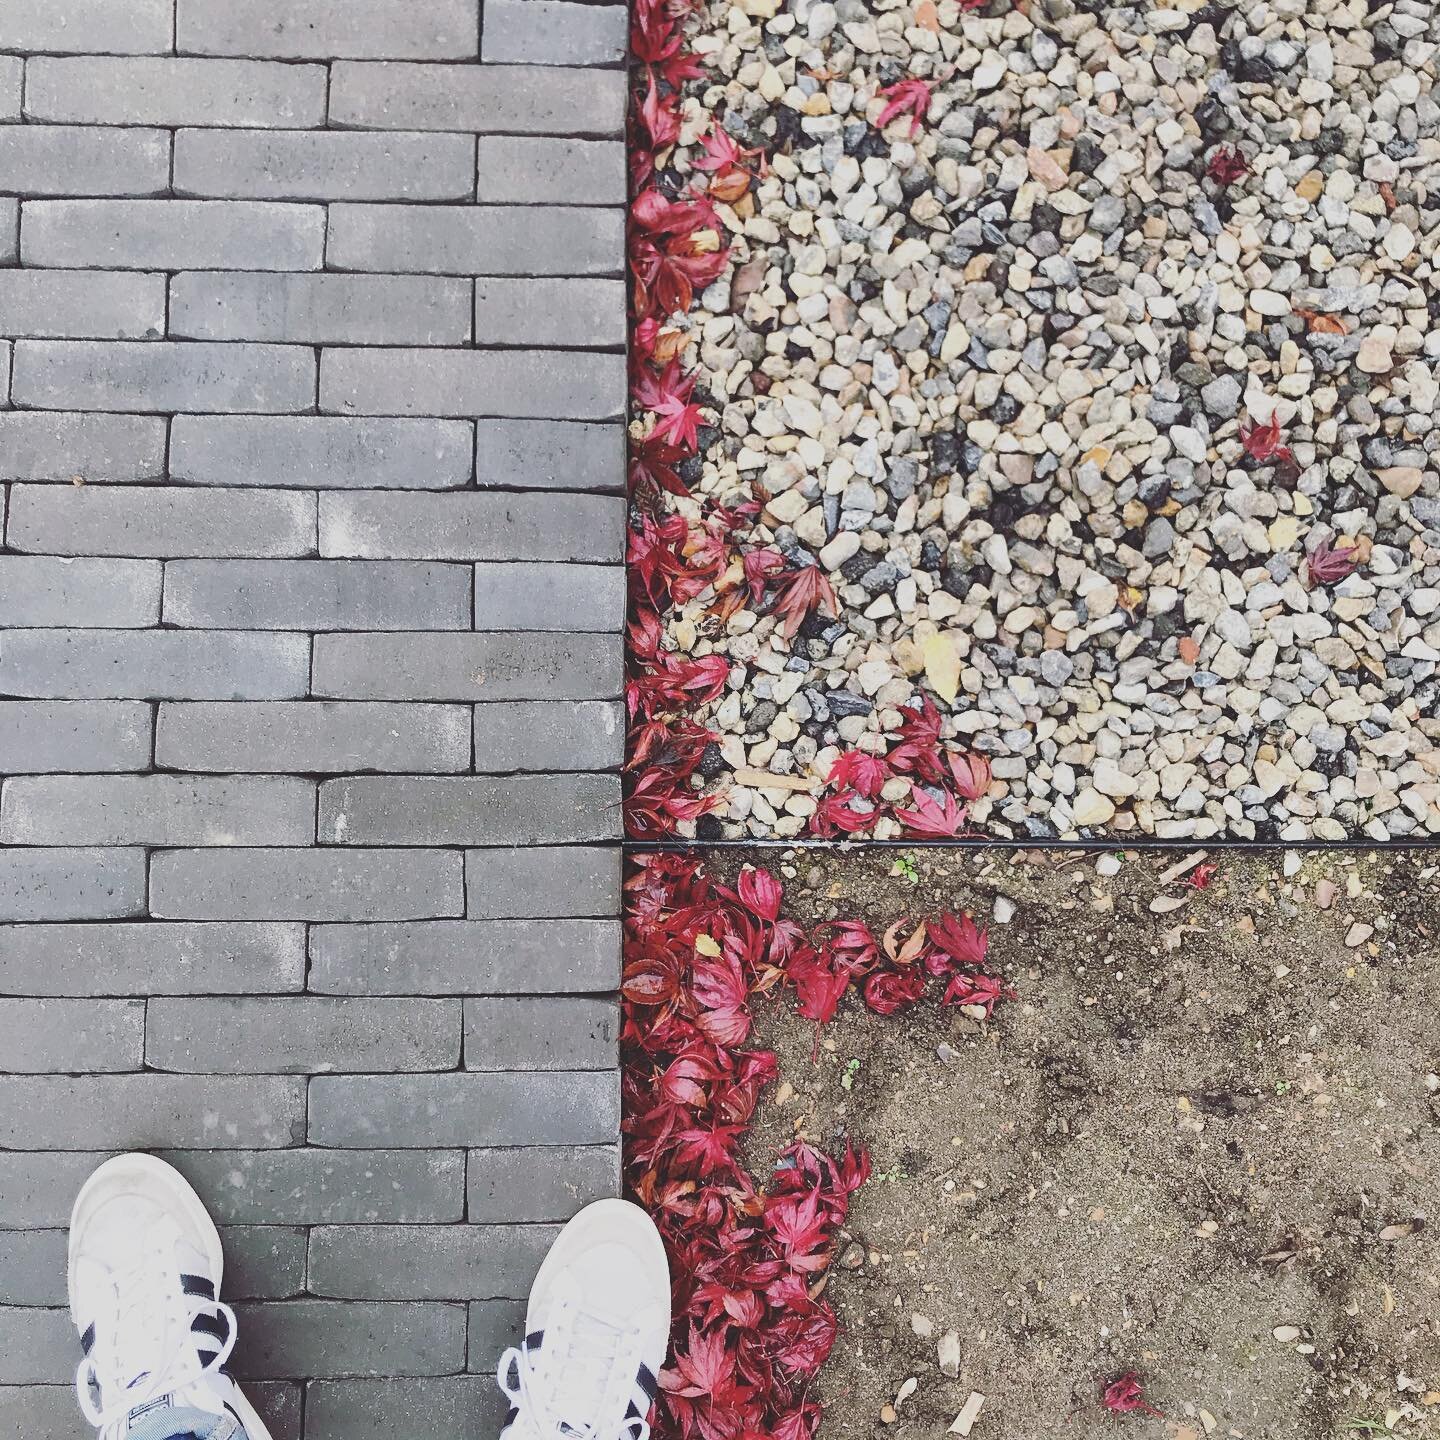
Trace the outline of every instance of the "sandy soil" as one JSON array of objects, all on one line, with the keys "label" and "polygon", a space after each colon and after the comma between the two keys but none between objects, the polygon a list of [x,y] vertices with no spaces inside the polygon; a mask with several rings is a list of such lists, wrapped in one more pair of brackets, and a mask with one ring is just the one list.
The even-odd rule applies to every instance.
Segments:
[{"label": "sandy soil", "polygon": [[[986,1398],[971,1434],[984,1440],[1109,1436],[1329,1440],[1350,1435],[1440,1436],[1440,887],[1434,859],[1386,852],[1304,857],[1288,879],[1281,853],[1226,859],[1207,890],[1160,879],[1177,857],[1124,857],[1113,879],[1097,874],[1096,859],[1022,853],[1007,859],[918,850],[892,871],[895,855],[809,855],[781,863],[773,850],[763,858],[787,875],[787,910],[804,921],[861,914],[877,925],[946,907],[991,917],[998,896],[1014,905],[1009,923],[991,923],[992,954],[1021,994],[986,1025],[932,1005],[887,1021],[849,1000],[816,1051],[814,1028],[775,1005],[761,1008],[759,1039],[782,1054],[782,1083],[753,1140],[759,1166],[794,1132],[829,1146],[848,1135],[870,1146],[877,1176],[858,1196],[829,1289],[845,1330],[821,1382],[828,1436],[942,1436],[974,1392]],[[1100,1383],[1133,1368],[1164,1417],[1105,1414],[1098,1402]]]}]

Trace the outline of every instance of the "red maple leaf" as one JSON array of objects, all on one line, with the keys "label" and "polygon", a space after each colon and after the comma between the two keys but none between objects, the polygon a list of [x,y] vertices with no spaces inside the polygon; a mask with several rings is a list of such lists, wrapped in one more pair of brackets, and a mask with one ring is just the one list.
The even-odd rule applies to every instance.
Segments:
[{"label": "red maple leaf", "polygon": [[967,966],[978,966],[985,962],[988,951],[988,931],[977,927],[971,915],[966,912],[958,917],[952,914],[944,914],[927,921],[927,933],[931,941],[954,963]]},{"label": "red maple leaf", "polygon": [[929,697],[923,696],[920,708],[901,707],[899,713],[905,718],[894,734],[901,743],[891,748],[886,757],[895,771],[914,775],[930,783],[941,783],[945,775],[940,749],[940,731],[943,721],[941,713]]},{"label": "red maple leaf", "polygon": [[823,608],[832,618],[838,615],[838,604],[830,583],[823,570],[817,565],[811,565],[787,575],[779,581],[773,612],[782,619],[782,632],[787,640],[792,640],[808,614],[817,608]]},{"label": "red maple leaf", "polygon": [[932,86],[927,82],[913,77],[904,79],[888,87],[881,92],[889,101],[877,119],[876,126],[882,130],[896,116],[907,112],[911,113],[911,137],[920,131],[922,121],[927,117],[932,98]]},{"label": "red maple leaf", "polygon": [[683,400],[677,396],[665,396],[654,408],[659,418],[651,435],[669,440],[686,451],[693,452],[698,448],[698,428],[703,416],[702,408],[697,404]]},{"label": "red maple leaf", "polygon": [[863,997],[867,1006],[877,1014],[890,1015],[915,1004],[923,996],[926,986],[925,971],[916,965],[902,970],[887,970],[875,972],[866,979],[863,989]]},{"label": "red maple leaf", "polygon": [[1321,539],[1306,557],[1307,574],[1312,585],[1331,584],[1344,579],[1355,572],[1359,565],[1358,552],[1354,547],[1332,547],[1328,540]]},{"label": "red maple leaf", "polygon": [[987,792],[992,779],[991,765],[984,756],[971,752],[959,752],[948,755],[949,767],[954,778],[957,792],[962,798],[973,801],[978,800]]},{"label": "red maple leaf", "polygon": [[878,796],[891,772],[886,760],[856,749],[845,752],[836,758],[827,776],[827,783],[839,787],[848,787],[861,796],[872,799]]},{"label": "red maple leaf", "polygon": [[762,920],[775,921],[779,916],[782,893],[782,887],[768,871],[757,869],[748,869],[743,871],[737,883],[738,898],[752,913]]},{"label": "red maple leaf", "polygon": [[1219,868],[1216,863],[1205,861],[1197,865],[1186,880],[1187,885],[1197,890],[1204,890],[1210,885]]},{"label": "red maple leaf", "polygon": [[1272,414],[1271,419],[1263,425],[1256,425],[1240,430],[1240,438],[1247,455],[1259,462],[1264,463],[1272,460],[1293,459],[1293,454],[1289,447],[1281,445],[1282,433],[1278,419]]},{"label": "red maple leaf", "polygon": [[1117,1414],[1140,1411],[1161,1418],[1163,1413],[1149,1404],[1145,1397],[1143,1386],[1138,1374],[1133,1371],[1127,1371],[1102,1386],[1101,1402],[1106,1409]]},{"label": "red maple leaf", "polygon": [[964,824],[967,813],[965,807],[957,804],[953,796],[946,793],[939,802],[918,786],[912,785],[911,798],[914,808],[910,810],[895,809],[894,816],[909,829],[920,835],[939,838],[952,838],[957,835]]},{"label": "red maple leaf", "polygon": [[821,1023],[828,1023],[834,1016],[852,978],[848,971],[836,964],[833,957],[807,946],[804,953],[792,959],[787,969],[788,977],[795,986],[800,1016]]},{"label": "red maple leaf", "polygon": [[1014,998],[1014,992],[1006,987],[1000,978],[981,973],[962,973],[951,976],[942,998],[942,1004],[958,1006],[979,1006],[987,1018],[1002,999]]},{"label": "red maple leaf", "polygon": [[819,1214],[819,1194],[812,1192],[801,1199],[787,1198],[771,1204],[766,1213],[767,1227],[784,1248],[786,1261],[793,1269],[810,1272],[823,1270],[829,1262],[829,1228],[824,1217]]},{"label": "red maple leaf", "polygon": [[821,837],[837,832],[853,834],[873,824],[879,814],[873,807],[858,811],[850,804],[851,800],[864,798],[854,791],[847,790],[829,794],[820,801],[811,822],[811,831]]},{"label": "red maple leaf", "polygon": [[785,565],[784,556],[774,548],[767,547],[748,551],[742,557],[743,572],[750,592],[752,605],[758,607],[761,603],[766,585],[777,574],[783,572]]},{"label": "red maple leaf", "polygon": [[1243,153],[1238,146],[1232,147],[1221,145],[1212,155],[1206,167],[1206,174],[1219,185],[1228,186],[1236,182],[1251,172],[1251,168]]}]

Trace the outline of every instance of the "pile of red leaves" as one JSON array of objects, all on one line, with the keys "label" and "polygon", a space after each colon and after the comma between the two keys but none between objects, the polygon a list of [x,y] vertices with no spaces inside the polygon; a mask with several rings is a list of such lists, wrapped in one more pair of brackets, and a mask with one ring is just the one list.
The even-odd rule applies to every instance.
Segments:
[{"label": "pile of red leaves", "polygon": [[803,1016],[827,1022],[852,986],[875,1012],[888,1015],[917,1004],[935,980],[942,1001],[983,1017],[1012,992],[985,968],[987,938],[969,916],[940,915],[914,927],[899,921],[878,939],[862,921],[824,924],[811,934],[780,914],[782,887],[767,871],[745,870],[733,890],[714,882],[694,858],[668,854],[641,857],[626,887],[622,1070],[626,1188],[655,1217],[671,1259],[674,1312],[670,1363],[661,1375],[657,1433],[671,1440],[743,1440],[747,1437],[810,1440],[821,1414],[806,1390],[830,1353],[838,1325],[824,1294],[837,1231],[846,1218],[851,1193],[868,1178],[868,1157],[852,1149],[834,1159],[800,1143],[786,1149],[763,1182],[751,1175],[738,1154],[763,1087],[777,1075],[773,1053],[744,1048],[752,1030],[752,1000],[793,988]]}]

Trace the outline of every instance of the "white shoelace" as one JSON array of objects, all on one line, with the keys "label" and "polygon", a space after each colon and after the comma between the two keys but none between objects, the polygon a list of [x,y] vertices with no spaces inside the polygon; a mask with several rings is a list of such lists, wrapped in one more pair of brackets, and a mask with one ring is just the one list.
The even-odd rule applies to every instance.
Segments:
[{"label": "white shoelace", "polygon": [[624,1327],[562,1301],[556,1305],[545,1331],[541,1353],[533,1356],[526,1346],[505,1350],[498,1367],[497,1381],[518,1414],[509,1428],[527,1440],[650,1440],[650,1427],[647,1416],[624,1416],[637,1387],[643,1336],[637,1327]]},{"label": "white shoelace", "polygon": [[[114,1293],[113,1313],[96,1319],[94,1345],[76,1370],[76,1387],[80,1406],[90,1423],[101,1431],[100,1440],[123,1440],[126,1420],[135,1409],[219,1370],[233,1350],[236,1333],[235,1315],[228,1305],[204,1297],[185,1295],[170,1248],[152,1240],[130,1268],[110,1275]],[[197,1363],[196,1335],[189,1328],[198,1315],[217,1310],[228,1329],[224,1342],[214,1339],[220,1350],[203,1365]],[[104,1405],[97,1405],[93,1397],[97,1392]]]}]

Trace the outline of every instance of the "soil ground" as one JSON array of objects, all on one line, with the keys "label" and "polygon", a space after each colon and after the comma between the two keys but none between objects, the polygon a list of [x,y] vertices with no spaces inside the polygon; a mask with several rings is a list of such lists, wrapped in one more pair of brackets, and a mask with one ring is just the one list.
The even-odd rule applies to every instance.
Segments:
[{"label": "soil ground", "polygon": [[[886,1021],[850,998],[817,1047],[814,1028],[777,1004],[761,1007],[758,1040],[781,1054],[781,1083],[752,1140],[757,1167],[796,1132],[830,1148],[848,1136],[870,1147],[876,1176],[857,1197],[828,1288],[844,1330],[820,1383],[827,1436],[943,1436],[974,1391],[986,1399],[971,1434],[984,1440],[1109,1436],[1329,1440],[1353,1434],[1440,1437],[1440,868],[1431,856],[1383,851],[1305,856],[1287,879],[1283,853],[1225,857],[1208,889],[1160,878],[1181,856],[1126,856],[1113,879],[1097,874],[1097,857],[918,851],[896,866],[896,852],[753,857],[786,875],[786,911],[807,922],[859,914],[876,926],[946,908],[992,917],[997,896],[1014,904],[1013,918],[991,925],[991,955],[1020,993],[986,1025],[930,1003]],[[1100,1383],[1135,1369],[1164,1417],[1107,1414],[1099,1405]]]}]

